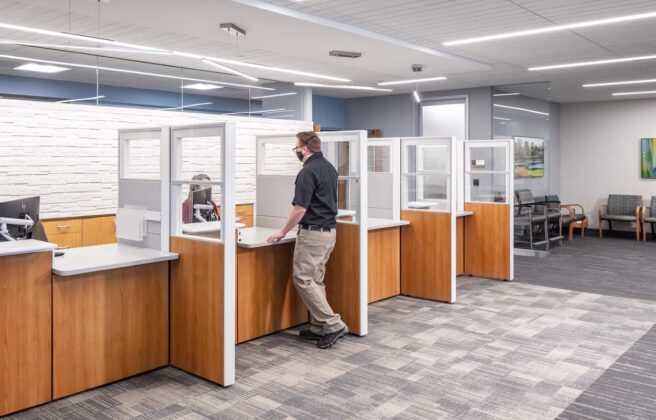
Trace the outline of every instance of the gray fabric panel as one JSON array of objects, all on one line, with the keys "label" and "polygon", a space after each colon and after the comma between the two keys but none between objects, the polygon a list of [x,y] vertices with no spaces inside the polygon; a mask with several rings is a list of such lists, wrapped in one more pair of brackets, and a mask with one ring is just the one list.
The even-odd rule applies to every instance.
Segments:
[{"label": "gray fabric panel", "polygon": [[650,205],[651,215],[652,217],[656,217],[656,196],[652,196],[651,199]]},{"label": "gray fabric panel", "polygon": [[[631,216],[632,215],[609,215],[611,214],[602,215],[601,218],[602,220],[621,221],[625,221],[634,222],[636,221],[636,217],[635,213]],[[634,211],[635,212],[635,208]]]},{"label": "gray fabric panel", "polygon": [[607,215],[635,215],[636,207],[642,206],[642,196],[636,195],[624,195],[612,194],[608,196]]}]

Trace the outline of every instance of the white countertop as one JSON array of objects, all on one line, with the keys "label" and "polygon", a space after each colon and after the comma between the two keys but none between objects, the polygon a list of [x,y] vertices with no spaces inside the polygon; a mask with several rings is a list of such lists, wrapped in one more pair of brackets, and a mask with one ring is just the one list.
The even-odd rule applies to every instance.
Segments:
[{"label": "white countertop", "polygon": [[246,248],[253,248],[276,245],[286,243],[295,242],[297,230],[293,229],[288,233],[286,237],[279,241],[271,243],[267,242],[266,238],[279,230],[277,229],[262,227],[251,227],[247,228],[239,229],[238,234],[238,246]]},{"label": "white countertop", "polygon": [[465,217],[473,215],[473,212],[469,211],[457,211],[456,213],[456,217]]},{"label": "white countertop", "polygon": [[153,249],[137,247],[129,245],[115,243],[112,244],[66,249],[64,256],[54,257],[53,262],[53,273],[62,276],[68,276],[140,265],[160,262],[178,259],[178,254]]},{"label": "white countertop", "polygon": [[0,242],[0,256],[7,256],[54,250],[57,246],[54,244],[38,240],[28,239],[29,240],[11,241],[4,241]]},{"label": "white countertop", "polygon": [[369,231],[374,230],[403,226],[411,223],[408,221],[396,219],[371,218],[368,218],[368,227],[367,225]]},{"label": "white countertop", "polygon": [[[186,234],[195,234],[204,233],[221,232],[221,221],[211,221],[209,222],[202,222],[183,224],[182,227],[182,232]],[[236,228],[243,228],[245,225],[242,223],[236,223]]]}]

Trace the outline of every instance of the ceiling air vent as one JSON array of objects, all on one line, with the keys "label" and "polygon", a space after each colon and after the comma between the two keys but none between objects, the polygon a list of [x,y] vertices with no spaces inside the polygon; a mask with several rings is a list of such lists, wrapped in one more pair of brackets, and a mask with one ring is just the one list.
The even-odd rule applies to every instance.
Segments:
[{"label": "ceiling air vent", "polygon": [[345,51],[333,50],[329,52],[330,56],[346,58],[358,58],[362,56],[362,54],[358,52],[351,52]]}]

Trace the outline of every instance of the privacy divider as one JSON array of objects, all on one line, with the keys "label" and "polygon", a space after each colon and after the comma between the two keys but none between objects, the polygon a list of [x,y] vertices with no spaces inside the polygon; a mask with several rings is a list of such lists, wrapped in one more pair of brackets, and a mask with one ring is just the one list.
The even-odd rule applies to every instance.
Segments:
[{"label": "privacy divider", "polygon": [[473,213],[464,219],[464,272],[472,276],[504,280],[512,280],[514,277],[513,234],[514,154],[513,140],[468,140],[464,143],[464,199],[463,210]]},{"label": "privacy divider", "polygon": [[456,166],[456,155],[455,138],[421,137],[421,138],[401,138],[401,219],[409,221],[410,225],[402,227],[401,242],[401,293],[410,296],[452,303],[456,302],[456,177],[454,173]]},{"label": "privacy divider", "polygon": [[[179,260],[171,264],[170,285],[170,361],[171,365],[225,386],[233,384],[235,380],[235,303],[236,299],[235,276],[235,251],[236,245],[235,222],[235,123],[225,122],[205,125],[174,127],[170,129],[170,201],[171,251],[179,254]],[[195,223],[197,213],[221,208],[221,220]],[[206,174],[210,179],[192,179],[193,175]],[[192,186],[204,192],[193,194]]]}]

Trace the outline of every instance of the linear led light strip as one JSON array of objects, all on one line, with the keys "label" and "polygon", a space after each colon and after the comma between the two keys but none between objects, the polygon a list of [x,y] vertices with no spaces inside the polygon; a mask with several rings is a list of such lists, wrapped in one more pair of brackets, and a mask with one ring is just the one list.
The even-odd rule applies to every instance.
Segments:
[{"label": "linear led light strip", "polygon": [[493,117],[493,119],[504,121],[510,121],[512,120],[508,118],[498,117],[494,116],[496,117]]},{"label": "linear led light strip", "polygon": [[258,79],[255,77],[251,76],[239,71],[223,65],[219,63],[206,59],[202,59],[203,62],[214,67],[216,67],[223,70],[228,72],[242,77],[257,83]]},{"label": "linear led light strip", "polygon": [[596,65],[611,64],[630,62],[637,61],[651,60],[656,59],[656,55],[647,55],[643,56],[627,57],[615,59],[600,60],[580,62],[564,64],[541,66],[528,68],[529,71],[537,71],[558,69],[571,68]]},{"label": "linear led light strip", "polygon": [[644,80],[623,81],[613,82],[597,83],[593,83],[583,84],[582,87],[587,88],[595,87],[618,86],[626,85],[643,84],[656,83],[656,79],[642,79]]},{"label": "linear led light strip", "polygon": [[68,103],[84,101],[95,100],[101,99],[105,98],[104,94],[99,96],[90,97],[86,98],[70,99],[66,100],[56,101],[56,103]]},{"label": "linear led light strip", "polygon": [[221,114],[224,115],[231,115],[252,114],[258,114],[275,113],[286,112],[290,111],[289,109],[282,108],[278,109],[261,110],[255,111],[249,111],[233,112]]},{"label": "linear led light strip", "polygon": [[518,92],[512,92],[510,93],[503,93],[495,94],[492,96],[496,97],[511,96],[517,96],[522,94]]},{"label": "linear led light strip", "polygon": [[421,103],[421,99],[419,94],[417,90],[414,90],[413,92],[413,96],[415,100],[417,103]]},{"label": "linear led light strip", "polygon": [[167,51],[160,51],[138,50],[131,48],[102,47],[77,45],[41,43],[16,40],[0,40],[0,44],[7,45],[16,45],[32,47],[37,47],[59,49],[81,50],[83,51],[87,50],[94,51],[112,52],[127,53],[152,54],[157,55],[171,55],[171,53]]},{"label": "linear led light strip", "polygon": [[639,95],[656,94],[656,91],[652,90],[653,91],[646,91],[626,92],[620,92],[612,93],[612,96],[624,96],[635,95]]},{"label": "linear led light strip", "polygon": [[297,95],[297,92],[289,92],[285,93],[275,94],[260,96],[254,96],[250,98],[252,99],[261,99],[278,97],[289,96],[293,95]]},{"label": "linear led light strip", "polygon": [[493,35],[476,37],[459,40],[449,41],[443,43],[444,46],[455,46],[489,41],[512,38],[562,31],[603,25],[633,21],[654,18],[656,17],[656,11],[647,13],[608,18],[581,22],[547,27],[528,30],[510,32]]},{"label": "linear led light strip", "polygon": [[527,112],[536,114],[541,115],[549,116],[550,114],[545,112],[529,109],[504,105],[498,104],[494,104],[494,107],[504,108],[505,109],[509,109]]},{"label": "linear led light strip", "polygon": [[4,23],[0,23],[0,28],[4,28],[19,31],[78,40],[134,49],[138,50],[159,52],[184,57],[198,59],[202,60],[205,59],[220,63],[230,64],[272,71],[311,77],[342,82],[351,82],[348,79],[320,74],[307,72],[284,68],[245,62],[195,54],[145,46],[137,44],[128,43],[88,36],[41,29]]},{"label": "linear led light strip", "polygon": [[198,103],[186,105],[181,106],[177,107],[166,108],[158,109],[160,111],[166,111],[182,109],[201,106],[207,105],[211,105],[213,103],[211,102],[204,102],[202,103]]},{"label": "linear led light strip", "polygon": [[164,74],[147,72],[109,67],[82,64],[39,59],[17,56],[0,54],[0,58],[3,58],[33,62],[59,65],[82,68],[103,70],[106,71],[133,74],[171,79],[191,81],[216,84],[221,85],[240,87],[257,89],[271,91],[275,91],[275,89],[271,88],[253,85],[248,85],[208,80],[204,79],[192,78],[181,76],[166,75]]},{"label": "linear led light strip", "polygon": [[392,92],[392,89],[377,88],[369,86],[344,85],[337,85],[316,83],[296,82],[294,86],[315,87],[328,88],[335,89],[356,90],[377,91],[388,92]]},{"label": "linear led light strip", "polygon": [[437,81],[446,80],[447,78],[443,76],[439,76],[437,77],[433,77],[417,79],[413,79],[393,81],[381,82],[376,85],[380,86],[387,86],[405,84],[420,83],[424,82]]}]

